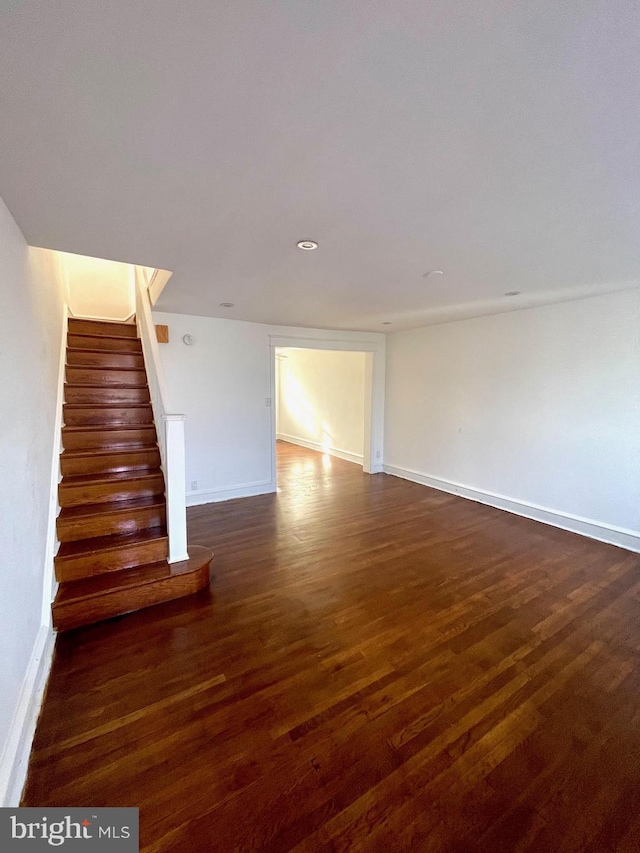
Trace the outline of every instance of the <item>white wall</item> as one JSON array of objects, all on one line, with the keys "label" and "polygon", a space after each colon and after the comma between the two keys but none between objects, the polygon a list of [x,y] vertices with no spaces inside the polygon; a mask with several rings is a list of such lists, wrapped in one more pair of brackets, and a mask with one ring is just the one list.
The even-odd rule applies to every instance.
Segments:
[{"label": "white wall", "polygon": [[67,276],[69,307],[71,314],[76,317],[120,321],[125,321],[135,313],[135,295],[133,281],[133,268],[130,264],[66,253],[56,253],[62,261]]},{"label": "white wall", "polygon": [[640,505],[640,290],[635,290],[527,310],[451,323],[389,336],[387,344],[387,374],[385,432],[385,470],[405,476],[630,547],[640,547]]},{"label": "white wall", "polygon": [[[379,349],[379,375],[384,386],[384,336],[372,333],[328,332],[323,330],[299,329],[212,318],[154,312],[155,322],[169,325],[170,343],[159,346],[168,390],[169,406],[173,411],[186,414],[186,481],[189,504],[273,491],[275,486],[272,456],[274,429],[271,406],[265,403],[272,398],[271,345],[275,335],[317,339],[319,349],[323,342],[342,341],[364,348],[368,345]],[[380,415],[374,438],[381,454],[382,448],[383,388],[378,396]],[[181,340],[186,333],[196,337],[196,346],[186,346]]]},{"label": "white wall", "polygon": [[21,785],[19,775],[29,748],[39,697],[39,679],[45,677],[52,645],[50,625],[43,623],[43,613],[49,614],[49,601],[43,602],[43,590],[50,592],[51,554],[47,547],[50,519],[52,461],[60,439],[55,432],[59,372],[64,314],[63,280],[46,250],[30,250],[4,203],[0,202],[0,436],[0,803],[15,804]]},{"label": "white wall", "polygon": [[277,437],[300,443],[362,463],[364,436],[364,406],[365,354],[360,352],[296,349],[280,350],[281,357],[278,361]]}]

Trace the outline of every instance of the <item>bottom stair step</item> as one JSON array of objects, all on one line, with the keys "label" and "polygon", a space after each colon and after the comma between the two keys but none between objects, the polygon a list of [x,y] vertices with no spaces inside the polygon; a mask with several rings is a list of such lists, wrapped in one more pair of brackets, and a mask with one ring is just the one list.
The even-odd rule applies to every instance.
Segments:
[{"label": "bottom stair step", "polygon": [[59,632],[104,620],[198,592],[209,585],[209,564],[214,554],[203,546],[190,546],[188,560],[171,564],[164,561],[83,579],[63,583],[59,586],[53,606],[54,626]]}]

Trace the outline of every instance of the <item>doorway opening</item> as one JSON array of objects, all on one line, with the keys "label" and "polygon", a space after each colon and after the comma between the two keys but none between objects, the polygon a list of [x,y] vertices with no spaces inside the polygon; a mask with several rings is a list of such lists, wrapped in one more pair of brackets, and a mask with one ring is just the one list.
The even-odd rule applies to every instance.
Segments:
[{"label": "doorway opening", "polygon": [[271,362],[271,394],[267,404],[271,406],[272,484],[277,487],[277,448],[288,448],[290,459],[297,447],[320,453],[325,462],[337,457],[360,466],[366,475],[383,471],[382,448],[383,440],[385,370],[384,338],[376,335],[372,341],[364,337],[352,338],[341,332],[318,333],[314,337],[271,335],[270,340]]},{"label": "doorway opening", "polygon": [[299,446],[363,466],[365,437],[366,353],[362,352],[288,347],[277,347],[275,351],[275,401],[276,441]]}]

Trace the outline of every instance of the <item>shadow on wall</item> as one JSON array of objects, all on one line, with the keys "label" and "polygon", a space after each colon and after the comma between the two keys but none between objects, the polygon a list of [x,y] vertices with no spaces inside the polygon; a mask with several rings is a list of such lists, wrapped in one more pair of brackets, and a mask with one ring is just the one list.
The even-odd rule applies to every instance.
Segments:
[{"label": "shadow on wall", "polygon": [[294,434],[305,436],[321,445],[326,452],[333,447],[333,435],[330,427],[325,420],[321,420],[315,408],[309,400],[304,387],[297,377],[296,378],[289,370],[286,380],[286,393],[281,403],[286,409],[290,419],[298,428]]},{"label": "shadow on wall", "polygon": [[344,454],[353,461],[362,462],[364,439],[364,394],[366,357],[364,352],[287,348],[286,353],[277,351],[276,416],[276,433],[282,438],[308,446],[326,453]]}]

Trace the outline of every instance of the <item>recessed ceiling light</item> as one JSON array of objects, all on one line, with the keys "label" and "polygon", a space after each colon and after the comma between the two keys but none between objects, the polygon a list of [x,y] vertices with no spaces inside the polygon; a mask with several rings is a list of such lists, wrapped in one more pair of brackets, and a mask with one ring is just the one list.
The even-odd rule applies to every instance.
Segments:
[{"label": "recessed ceiling light", "polygon": [[380,324],[385,325],[390,325],[393,323],[390,321],[384,321]]},{"label": "recessed ceiling light", "polygon": [[423,278],[428,278],[432,276],[439,276],[444,274],[445,273],[441,270],[432,270],[423,274]]},{"label": "recessed ceiling light", "polygon": [[220,302],[220,307],[225,308],[230,308],[234,307],[234,303],[226,302],[222,302],[221,304]]},{"label": "recessed ceiling light", "polygon": [[520,291],[512,290],[514,291],[509,291],[504,293],[505,296],[510,297],[516,296],[521,294],[521,292]]},{"label": "recessed ceiling light", "polygon": [[318,248],[318,243],[314,241],[310,240],[302,240],[297,243],[297,247],[303,250],[308,251]]}]

